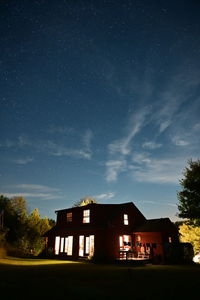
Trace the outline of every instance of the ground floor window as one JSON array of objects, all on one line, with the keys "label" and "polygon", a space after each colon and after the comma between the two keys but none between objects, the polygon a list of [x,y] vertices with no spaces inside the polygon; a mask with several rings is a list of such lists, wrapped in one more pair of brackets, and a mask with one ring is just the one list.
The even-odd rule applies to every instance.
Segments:
[{"label": "ground floor window", "polygon": [[58,255],[59,254],[60,242],[60,238],[61,237],[57,236],[55,238],[55,254]]},{"label": "ground floor window", "polygon": [[72,255],[73,251],[73,236],[69,236],[65,237],[56,236],[55,239],[55,255],[59,255],[61,253],[65,253],[67,255]]},{"label": "ground floor window", "polygon": [[94,254],[94,235],[84,236],[85,235],[80,235],[79,238],[79,256],[82,257],[86,256],[90,255],[88,256],[93,256]]},{"label": "ground floor window", "polygon": [[64,238],[63,236],[60,240],[60,252],[63,253],[64,251]]},{"label": "ground floor window", "polygon": [[80,236],[79,237],[79,256],[83,257],[84,255],[84,236],[82,235]]},{"label": "ground floor window", "polygon": [[89,248],[89,255],[92,256],[94,255],[94,235],[90,235],[89,238],[89,243],[90,241]]},{"label": "ground floor window", "polygon": [[68,255],[72,255],[73,251],[73,236],[68,236],[67,241],[68,239],[67,244],[66,254]]},{"label": "ground floor window", "polygon": [[119,236],[119,244],[120,250],[128,251],[132,249],[132,242],[131,235],[123,235]]}]

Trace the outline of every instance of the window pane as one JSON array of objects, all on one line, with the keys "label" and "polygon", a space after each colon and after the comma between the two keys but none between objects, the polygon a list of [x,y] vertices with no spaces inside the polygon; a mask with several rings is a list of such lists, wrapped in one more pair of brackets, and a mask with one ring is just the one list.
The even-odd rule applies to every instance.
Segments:
[{"label": "window pane", "polygon": [[89,255],[92,256],[94,255],[94,235],[90,235],[90,244]]},{"label": "window pane", "polygon": [[124,214],[124,225],[128,225],[128,214]]},{"label": "window pane", "polygon": [[67,214],[67,222],[69,222],[67,223],[72,222],[72,212],[68,213]]},{"label": "window pane", "polygon": [[58,237],[57,235],[55,238],[55,254],[58,255],[59,253],[60,239],[59,235]]},{"label": "window pane", "polygon": [[119,243],[121,249],[123,246],[123,237],[121,235],[119,238]]},{"label": "window pane", "polygon": [[82,235],[80,236],[79,237],[79,256],[83,257],[84,255],[84,236]]},{"label": "window pane", "polygon": [[64,237],[61,238],[60,248],[60,252],[63,252],[64,250]]},{"label": "window pane", "polygon": [[68,247],[68,237],[65,237],[65,245],[64,252],[67,253]]},{"label": "window pane", "polygon": [[73,245],[73,236],[69,236],[68,239],[68,246],[67,255],[72,255]]},{"label": "window pane", "polygon": [[85,246],[85,254],[89,254],[90,244],[90,238],[88,237],[86,237]]},{"label": "window pane", "polygon": [[84,210],[83,213],[84,217],[86,217],[90,215],[90,210]]},{"label": "window pane", "polygon": [[83,213],[83,223],[90,223],[90,210],[84,210]]}]

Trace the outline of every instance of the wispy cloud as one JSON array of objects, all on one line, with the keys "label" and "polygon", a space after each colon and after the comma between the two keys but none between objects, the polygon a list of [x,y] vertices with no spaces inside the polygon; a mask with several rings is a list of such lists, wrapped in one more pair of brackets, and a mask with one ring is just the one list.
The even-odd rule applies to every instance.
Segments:
[{"label": "wispy cloud", "polygon": [[[0,147],[9,148],[14,148],[25,149],[29,150],[33,152],[39,152],[46,153],[52,156],[68,156],[73,158],[77,158],[91,160],[92,156],[91,142],[93,135],[91,130],[86,130],[81,137],[81,138],[77,136],[77,143],[81,146],[76,148],[70,147],[64,143],[59,143],[52,139],[46,140],[40,141],[42,140],[34,140],[24,135],[19,136],[16,140],[7,140],[1,143]],[[19,164],[24,164],[30,162],[30,159],[21,159],[14,161]],[[56,129],[53,130],[58,130],[58,128]]]},{"label": "wispy cloud", "polygon": [[92,196],[97,200],[107,200],[112,198],[116,195],[115,194],[114,192],[107,192],[109,193],[104,193]]},{"label": "wispy cloud", "polygon": [[75,158],[78,158],[91,159],[92,153],[91,149],[89,149],[84,147],[81,149],[79,149],[69,148],[63,145],[58,144],[52,141],[49,141],[45,144],[41,144],[37,146],[37,150],[40,152],[45,152],[53,156],[67,156]]},{"label": "wispy cloud", "polygon": [[22,193],[18,192],[14,193],[5,192],[1,192],[0,194],[1,194],[9,198],[17,197],[32,198],[38,198],[42,200],[53,200],[53,199],[55,200],[63,198],[62,196],[58,195],[54,195],[46,193],[30,193],[20,192]]},{"label": "wispy cloud", "polygon": [[182,170],[186,163],[185,159],[181,158],[158,159],[154,158],[154,159],[147,158],[145,161],[144,158],[140,160],[135,160],[133,164],[128,167],[130,168],[132,175],[132,179],[133,177],[135,181],[142,182],[160,183],[164,183],[177,184],[179,181]]},{"label": "wispy cloud", "polygon": [[116,181],[119,173],[120,173],[126,170],[126,161],[123,159],[119,160],[110,160],[106,162],[106,168],[107,166],[106,175],[106,180],[109,182]]},{"label": "wispy cloud", "polygon": [[143,148],[150,149],[152,150],[155,149],[162,147],[162,144],[161,143],[157,143],[153,141],[147,141],[149,142],[144,142],[142,145]]},{"label": "wispy cloud", "polygon": [[172,143],[177,146],[188,146],[190,143],[186,140],[179,136],[176,136],[172,137]]},{"label": "wispy cloud", "polygon": [[17,189],[28,190],[44,192],[57,192],[60,190],[57,188],[53,188],[48,186],[35,184],[17,184],[15,185],[10,185],[6,187],[8,187],[13,189],[13,188]]},{"label": "wispy cloud", "polygon": [[200,132],[200,123],[196,123],[193,127],[193,130],[196,131]]},{"label": "wispy cloud", "polygon": [[15,185],[9,185],[2,188],[1,189],[0,194],[2,194],[6,196],[11,198],[20,196],[30,198],[38,198],[42,200],[46,200],[57,199],[63,198],[60,189],[56,188],[49,187],[49,186],[33,184],[19,184]]},{"label": "wispy cloud", "polygon": [[131,143],[133,140],[133,139],[140,131],[146,124],[146,118],[150,111],[150,108],[148,107],[144,107],[144,108],[137,112],[132,115],[129,121],[128,132],[124,137],[109,144],[108,147],[110,154],[121,153],[119,154],[126,155],[130,154],[131,150]]},{"label": "wispy cloud", "polygon": [[33,161],[33,158],[27,157],[26,158],[22,158],[13,160],[13,162],[20,165],[24,165],[29,163]]},{"label": "wispy cloud", "polygon": [[177,205],[173,203],[169,202],[163,202],[155,201],[147,200],[143,200],[139,202],[142,203],[155,205],[168,206],[177,207]]}]

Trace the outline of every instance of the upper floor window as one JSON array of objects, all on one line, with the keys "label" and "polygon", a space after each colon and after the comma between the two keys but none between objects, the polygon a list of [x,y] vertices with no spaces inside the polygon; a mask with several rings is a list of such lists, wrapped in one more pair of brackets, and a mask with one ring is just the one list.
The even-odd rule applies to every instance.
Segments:
[{"label": "upper floor window", "polygon": [[90,223],[90,210],[83,210],[83,223]]},{"label": "upper floor window", "polygon": [[72,212],[68,212],[70,213],[67,213],[67,223],[73,222],[72,221]]},{"label": "upper floor window", "polygon": [[128,218],[128,214],[124,214],[124,225],[128,225],[129,223]]}]

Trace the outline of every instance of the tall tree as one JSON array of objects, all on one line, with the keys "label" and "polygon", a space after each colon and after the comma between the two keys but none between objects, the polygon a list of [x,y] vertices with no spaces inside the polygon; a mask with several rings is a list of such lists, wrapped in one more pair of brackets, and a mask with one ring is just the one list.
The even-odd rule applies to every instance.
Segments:
[{"label": "tall tree", "polygon": [[[182,189],[178,194],[179,203],[178,207],[179,211],[179,217],[188,219],[196,224],[198,224],[197,220],[199,220],[200,222],[200,160],[195,161],[189,160],[188,163],[189,166],[184,169],[183,173],[184,177],[180,182]],[[193,221],[196,220],[195,222]]]}]

